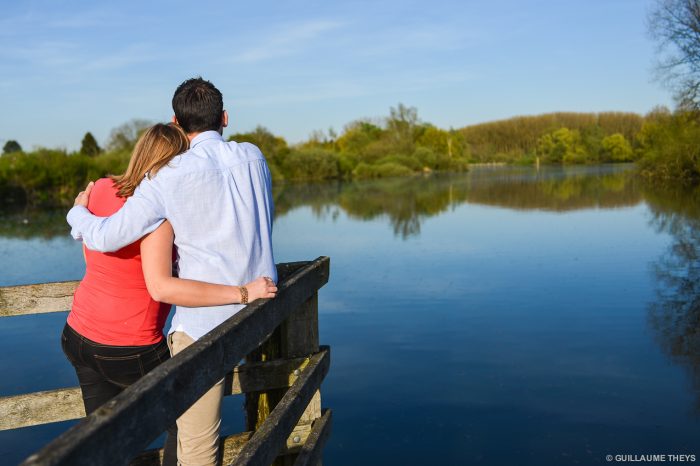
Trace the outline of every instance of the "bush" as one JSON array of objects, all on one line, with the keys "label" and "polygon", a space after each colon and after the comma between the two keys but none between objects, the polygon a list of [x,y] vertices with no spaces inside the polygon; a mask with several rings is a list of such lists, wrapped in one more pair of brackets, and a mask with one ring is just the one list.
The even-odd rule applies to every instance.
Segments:
[{"label": "bush", "polygon": [[353,176],[357,178],[383,178],[412,175],[413,171],[405,166],[392,162],[389,162],[376,165],[371,165],[364,163],[360,163],[353,172]]},{"label": "bush", "polygon": [[377,165],[380,165],[390,163],[401,165],[408,168],[413,171],[420,171],[423,167],[420,161],[416,158],[412,156],[402,155],[392,155],[381,158],[377,161]]},{"label": "bush", "polygon": [[318,148],[308,148],[304,149],[293,150],[283,159],[282,164],[283,174],[286,179],[295,180],[316,180],[338,178],[340,173],[337,154],[330,151]]}]

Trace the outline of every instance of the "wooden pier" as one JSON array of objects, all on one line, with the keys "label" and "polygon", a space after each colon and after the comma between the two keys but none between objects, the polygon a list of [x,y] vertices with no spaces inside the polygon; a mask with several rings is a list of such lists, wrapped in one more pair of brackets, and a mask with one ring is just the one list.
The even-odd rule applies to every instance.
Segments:
[{"label": "wooden pier", "polygon": [[[330,367],[330,348],[319,346],[317,291],[329,281],[329,257],[320,257],[314,261],[281,264],[277,265],[279,280],[277,298],[270,300],[256,300],[182,352],[159,366],[86,418],[79,387],[58,389],[0,398],[0,431],[81,418],[80,422],[25,460],[22,465],[159,465],[162,461],[162,450],[143,451],[217,381],[225,376],[226,395],[245,394],[247,431],[221,438],[222,465],[320,465],[323,446],[331,432],[331,410],[321,410],[320,385]],[[73,293],[79,282],[61,282],[0,288],[0,317],[70,310]],[[61,328],[56,328],[57,346]]]}]

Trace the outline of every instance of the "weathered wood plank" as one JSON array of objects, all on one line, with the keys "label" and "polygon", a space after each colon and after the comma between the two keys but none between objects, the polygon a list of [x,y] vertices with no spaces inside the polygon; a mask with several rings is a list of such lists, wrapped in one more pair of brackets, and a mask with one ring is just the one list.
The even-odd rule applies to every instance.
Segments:
[{"label": "weathered wood plank", "polygon": [[45,313],[66,311],[70,309],[72,305],[73,294],[79,283],[78,281],[68,281],[64,282],[58,282],[28,285],[5,287],[0,287],[0,317],[41,313]]},{"label": "weathered wood plank", "polygon": [[236,367],[233,371],[226,376],[225,385],[225,395],[234,395],[254,391],[279,388],[286,388],[292,385],[294,381],[298,378],[298,372],[308,363],[309,357],[298,358],[251,363],[247,363]]},{"label": "weathered wood plank", "polygon": [[[86,416],[79,387],[74,387],[5,397],[0,397],[0,431],[49,423],[81,418]],[[297,377],[295,370],[301,370],[306,364],[309,358],[297,358],[258,363],[251,363],[238,366],[226,376],[225,385],[225,395],[234,395],[246,392],[290,387]]]},{"label": "weathered wood plank", "polygon": [[5,397],[0,398],[0,430],[6,430],[85,417],[85,413],[80,388],[74,387]]},{"label": "weathered wood plank", "polygon": [[[223,458],[221,464],[228,464],[235,460],[242,449],[252,436],[254,432],[242,432],[225,437],[220,440],[220,453]],[[311,426],[302,426],[294,429],[287,439],[286,444],[282,451],[283,455],[300,452],[311,433]],[[162,464],[163,456],[163,449],[153,449],[145,452],[132,459],[129,466],[158,466]]]},{"label": "weathered wood plank", "polygon": [[297,457],[294,466],[315,466],[321,463],[323,449],[328,438],[331,432],[332,418],[332,410],[326,409],[321,417],[314,421],[312,429],[307,439]]},{"label": "weathered wood plank", "polygon": [[[56,282],[4,287],[0,287],[0,317],[15,316],[42,313],[60,312],[70,310],[74,293],[80,281],[66,281],[64,282]],[[308,265],[309,261],[276,264],[278,276],[280,282],[304,266]]]},{"label": "weathered wood plank", "polygon": [[329,261],[328,257],[320,257],[295,272],[279,284],[277,298],[270,300],[258,300],[243,309],[175,357],[162,364],[65,433],[25,460],[24,465],[121,465],[143,449],[170,425],[209,388],[254,348],[267,338],[278,325],[328,281]]},{"label": "weathered wood plank", "polygon": [[323,379],[327,373],[330,363],[330,351],[329,347],[323,347],[319,353],[315,354],[297,380],[287,392],[268,417],[254,434],[231,465],[240,466],[258,466],[269,465],[279,454],[287,438],[314,394],[319,388]]}]

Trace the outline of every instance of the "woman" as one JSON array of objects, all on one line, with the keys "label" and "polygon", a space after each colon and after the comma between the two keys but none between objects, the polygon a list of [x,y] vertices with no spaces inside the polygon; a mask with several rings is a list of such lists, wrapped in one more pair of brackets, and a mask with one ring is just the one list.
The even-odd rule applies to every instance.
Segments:
[{"label": "woman", "polygon": [[[261,277],[243,286],[217,285],[172,277],[173,229],[166,220],[156,230],[140,240],[113,253],[101,253],[83,248],[86,262],[86,273],[75,293],[73,305],[62,334],[62,349],[75,369],[79,380],[86,414],[89,414],[169,357],[169,351],[162,332],[171,304],[189,307],[244,303],[257,299],[274,297],[277,289],[270,278]],[[108,216],[120,209],[145,176],[152,177],[174,157],[188,150],[189,142],[183,130],[174,124],[157,124],[146,131],[137,143],[126,171],[123,175],[100,179],[95,184],[89,199],[88,209],[98,216]]]}]

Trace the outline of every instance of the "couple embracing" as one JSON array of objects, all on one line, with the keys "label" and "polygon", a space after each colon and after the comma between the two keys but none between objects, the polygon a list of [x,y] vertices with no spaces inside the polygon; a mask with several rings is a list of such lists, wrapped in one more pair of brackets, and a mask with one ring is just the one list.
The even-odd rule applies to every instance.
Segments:
[{"label": "couple embracing", "polygon": [[[173,97],[174,123],[153,125],[139,138],[125,174],[99,180],[80,193],[67,217],[74,238],[83,240],[87,272],[75,293],[74,302],[61,338],[63,351],[77,372],[86,411],[88,415],[162,362],[185,349],[255,299],[275,297],[277,277],[271,242],[273,207],[270,172],[260,149],[249,143],[224,142],[222,132],[229,122],[220,91],[207,81],[197,77],[180,84]],[[223,378],[177,420],[177,448],[171,434],[166,444],[164,464],[174,464],[175,449],[179,465],[213,465],[217,463],[222,399],[224,391]],[[165,339],[163,329],[172,303],[177,306]],[[171,275],[175,259],[178,277]]]}]

